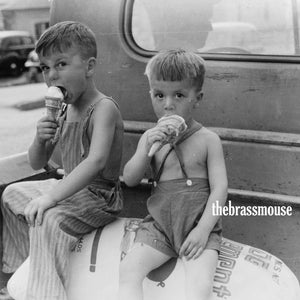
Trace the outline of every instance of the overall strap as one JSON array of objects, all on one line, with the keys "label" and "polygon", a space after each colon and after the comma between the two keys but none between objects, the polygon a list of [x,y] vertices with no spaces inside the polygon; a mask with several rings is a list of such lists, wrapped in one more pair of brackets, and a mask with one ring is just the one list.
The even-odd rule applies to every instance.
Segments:
[{"label": "overall strap", "polygon": [[202,128],[202,125],[199,123],[194,123],[189,129],[185,131],[179,139],[173,144],[171,144],[169,149],[166,153],[162,160],[161,164],[154,178],[154,182],[158,182],[162,174],[165,162],[170,153],[174,150],[179,161],[180,166],[185,179],[189,178],[188,177],[185,168],[184,164],[180,150],[178,147],[179,143],[180,144],[196,132]]},{"label": "overall strap", "polygon": [[85,154],[85,149],[83,139],[83,135],[86,134],[87,131],[90,123],[90,119],[93,112],[97,104],[101,102],[102,100],[107,99],[111,100],[116,106],[119,110],[119,107],[117,103],[112,97],[106,96],[105,95],[99,98],[99,99],[89,106],[85,114],[85,117],[82,124],[81,133],[81,156],[84,157],[86,153]]}]

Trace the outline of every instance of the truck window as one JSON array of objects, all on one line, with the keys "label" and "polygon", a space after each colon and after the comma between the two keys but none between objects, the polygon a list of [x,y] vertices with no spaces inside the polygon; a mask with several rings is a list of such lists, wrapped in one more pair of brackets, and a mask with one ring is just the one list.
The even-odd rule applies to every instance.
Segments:
[{"label": "truck window", "polygon": [[28,36],[29,37],[25,36],[23,36],[21,37],[22,41],[22,44],[26,45],[30,45],[35,43],[34,42],[33,38]]},{"label": "truck window", "polygon": [[17,36],[12,36],[8,38],[6,38],[6,45],[7,49],[13,48],[20,45],[21,43],[21,37]]},{"label": "truck window", "polygon": [[262,55],[299,55],[299,31],[298,26],[299,20],[298,13],[300,0],[183,0],[135,0],[132,10],[132,36],[135,42],[140,48],[150,51],[157,51],[161,49],[179,47],[190,48],[205,53],[257,54]]}]

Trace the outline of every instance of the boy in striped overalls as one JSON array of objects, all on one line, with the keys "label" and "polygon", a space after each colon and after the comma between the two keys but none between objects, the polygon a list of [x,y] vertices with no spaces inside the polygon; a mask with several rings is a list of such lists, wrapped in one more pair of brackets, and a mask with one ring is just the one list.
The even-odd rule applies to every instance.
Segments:
[{"label": "boy in striped overalls", "polygon": [[[93,79],[96,66],[97,49],[94,33],[86,26],[77,22],[61,22],[51,27],[43,33],[36,46],[44,78],[47,85],[60,87],[64,91],[66,108],[58,122],[51,117],[45,116],[38,121],[36,135],[28,153],[30,165],[35,169],[44,168],[51,156],[55,147],[59,147],[62,157],[62,163],[65,174],[62,180],[51,179],[43,181],[23,182],[10,185],[6,188],[2,196],[3,230],[3,272],[12,273],[19,267],[28,255],[30,255],[30,266],[26,300],[66,300],[67,275],[69,254],[79,238],[97,228],[105,225],[115,220],[122,207],[122,199],[119,180],[123,139],[123,123],[118,105],[113,99],[102,94],[96,87]],[[6,289],[1,291],[0,299],[10,299]],[[58,143],[53,145],[52,140],[58,130],[59,136]]]}]

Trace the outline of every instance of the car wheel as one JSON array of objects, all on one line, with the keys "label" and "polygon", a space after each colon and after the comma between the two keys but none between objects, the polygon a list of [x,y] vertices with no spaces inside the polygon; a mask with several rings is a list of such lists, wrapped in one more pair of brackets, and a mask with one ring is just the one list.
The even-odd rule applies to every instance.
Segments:
[{"label": "car wheel", "polygon": [[9,62],[8,67],[9,74],[13,76],[17,76],[21,75],[22,71],[22,69],[19,61],[14,59]]}]

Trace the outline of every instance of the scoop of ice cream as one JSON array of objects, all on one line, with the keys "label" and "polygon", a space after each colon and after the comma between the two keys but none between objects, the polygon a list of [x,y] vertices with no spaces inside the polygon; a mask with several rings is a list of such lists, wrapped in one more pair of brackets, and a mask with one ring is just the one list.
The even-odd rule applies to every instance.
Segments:
[{"label": "scoop of ice cream", "polygon": [[153,156],[162,146],[168,143],[174,143],[176,139],[180,133],[184,132],[187,128],[185,121],[181,116],[177,115],[172,115],[168,116],[164,116],[158,120],[157,125],[158,126],[164,126],[167,128],[167,132],[166,139],[162,140],[163,141],[158,141],[153,144],[148,154],[149,157]]},{"label": "scoop of ice cream", "polygon": [[63,100],[64,98],[64,96],[60,88],[55,86],[50,86],[48,89],[45,97],[48,98],[52,98],[59,99]]},{"label": "scoop of ice cream", "polygon": [[184,119],[181,116],[177,115],[172,115],[168,116],[164,116],[158,120],[157,125],[158,126],[164,126],[166,127],[168,132],[167,135],[166,141],[168,142],[172,142],[180,133],[186,130],[187,126]]}]

